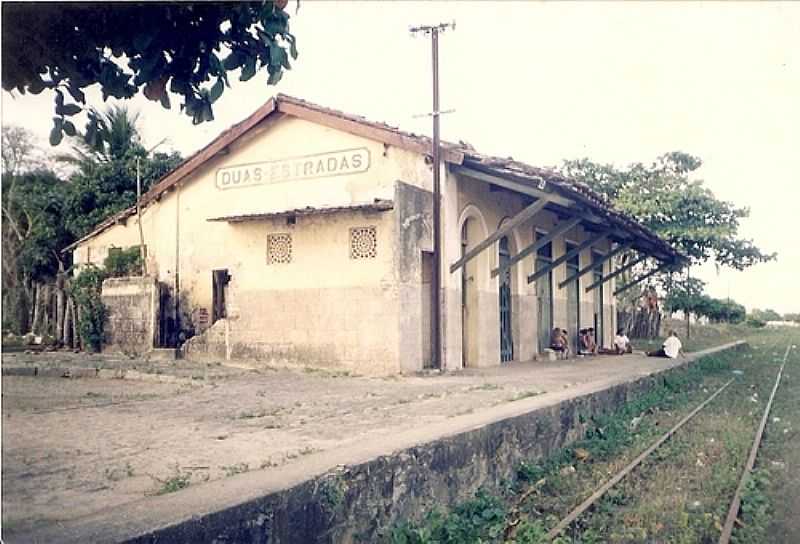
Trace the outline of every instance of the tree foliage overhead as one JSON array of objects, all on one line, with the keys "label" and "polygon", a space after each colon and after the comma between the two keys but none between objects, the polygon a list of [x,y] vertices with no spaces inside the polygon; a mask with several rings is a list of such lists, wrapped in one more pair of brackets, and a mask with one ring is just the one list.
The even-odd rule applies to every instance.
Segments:
[{"label": "tree foliage overhead", "polygon": [[[171,108],[170,92],[182,97],[181,109],[197,124],[214,119],[212,106],[229,86],[229,72],[240,70],[239,80],[250,80],[261,68],[267,71],[266,83],[272,85],[280,81],[284,69],[290,69],[289,57],[297,58],[296,38],[289,32],[289,16],[284,10],[288,0],[245,2],[221,2],[41,3],[3,2],[2,85],[5,90],[36,94],[48,89],[55,93],[55,117],[50,139],[52,146],[60,143],[64,135],[73,136],[79,133],[71,118],[87,109],[84,89],[98,83],[104,98],[128,99],[141,91],[149,100],[158,101],[166,108]],[[88,121],[84,134],[89,146],[101,145],[103,136],[100,115],[88,108]]]},{"label": "tree foliage overhead", "polygon": [[587,159],[565,161],[561,171],[570,178],[585,183],[608,199],[617,209],[630,215],[672,244],[696,264],[711,260],[717,264],[741,270],[758,263],[772,260],[777,255],[764,253],[749,240],[738,237],[739,221],[749,215],[749,210],[718,199],[701,181],[691,180],[689,176],[701,166],[701,159],[682,152],[671,152],[660,157],[650,165],[636,163],[624,168],[595,163]]}]

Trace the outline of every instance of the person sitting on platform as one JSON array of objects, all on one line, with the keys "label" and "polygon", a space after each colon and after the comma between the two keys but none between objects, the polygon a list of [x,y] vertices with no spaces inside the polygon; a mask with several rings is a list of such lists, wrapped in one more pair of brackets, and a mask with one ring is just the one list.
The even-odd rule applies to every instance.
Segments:
[{"label": "person sitting on platform", "polygon": [[625,333],[624,334],[624,329],[620,328],[617,333],[614,339],[614,347],[617,354],[621,354],[632,353],[633,349],[629,339]]},{"label": "person sitting on platform", "polygon": [[580,341],[580,353],[587,355],[597,355],[597,346],[594,339],[594,330],[595,329],[591,328],[581,330]]},{"label": "person sitting on platform", "polygon": [[670,330],[667,338],[664,342],[661,349],[655,351],[647,352],[648,356],[653,357],[676,358],[680,355],[685,357],[682,348],[682,344],[674,330]]},{"label": "person sitting on platform", "polygon": [[554,328],[551,334],[550,348],[554,351],[560,354],[565,358],[569,355],[569,348],[567,338],[563,333],[560,328]]}]

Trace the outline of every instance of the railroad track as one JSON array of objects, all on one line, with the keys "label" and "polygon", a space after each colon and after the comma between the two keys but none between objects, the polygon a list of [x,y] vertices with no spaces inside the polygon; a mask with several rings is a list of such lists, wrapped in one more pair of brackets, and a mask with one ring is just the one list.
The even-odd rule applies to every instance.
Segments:
[{"label": "railroad track", "polygon": [[[547,537],[552,540],[557,537],[588,510],[612,488],[622,480],[699,413],[734,382],[736,378],[732,378],[713,393],[621,470],[599,487],[585,500],[578,505],[547,533]],[[757,431],[737,489],[731,502],[727,517],[720,536],[719,544],[728,544],[731,538],[741,505],[743,491],[748,478],[754,468],[757,455],[768,420],[773,401],[780,384],[784,370],[792,344],[786,350],[770,396]]]}]

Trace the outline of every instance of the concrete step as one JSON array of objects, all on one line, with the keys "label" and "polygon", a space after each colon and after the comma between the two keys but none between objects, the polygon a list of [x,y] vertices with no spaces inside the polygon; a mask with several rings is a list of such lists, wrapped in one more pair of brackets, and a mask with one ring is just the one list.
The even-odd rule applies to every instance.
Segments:
[{"label": "concrete step", "polygon": [[177,353],[178,350],[175,348],[155,348],[146,354],[146,358],[151,361],[173,361],[178,358]]}]

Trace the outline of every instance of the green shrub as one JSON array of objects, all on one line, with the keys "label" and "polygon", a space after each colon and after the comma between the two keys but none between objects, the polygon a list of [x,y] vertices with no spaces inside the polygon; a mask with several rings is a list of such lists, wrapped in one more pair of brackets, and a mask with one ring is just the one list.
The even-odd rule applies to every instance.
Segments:
[{"label": "green shrub", "polygon": [[766,326],[766,322],[760,319],[750,316],[752,317],[748,317],[746,321],[746,325],[755,328],[762,328]]},{"label": "green shrub", "polygon": [[133,246],[127,249],[112,248],[104,261],[104,267],[109,277],[115,277],[136,276],[141,275],[142,268],[141,261],[140,246]]},{"label": "green shrub", "polygon": [[106,316],[106,309],[101,300],[102,281],[108,276],[105,270],[89,264],[71,282],[69,289],[71,295],[74,299],[78,310],[78,330],[84,345],[93,351],[100,351],[104,339],[104,327]]}]

